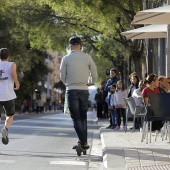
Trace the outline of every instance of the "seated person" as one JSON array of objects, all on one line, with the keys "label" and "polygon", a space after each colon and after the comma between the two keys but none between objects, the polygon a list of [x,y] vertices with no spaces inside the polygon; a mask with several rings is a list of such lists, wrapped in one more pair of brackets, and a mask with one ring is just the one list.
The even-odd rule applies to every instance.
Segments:
[{"label": "seated person", "polygon": [[[132,94],[132,96],[134,99],[137,107],[141,108],[141,112],[145,112],[144,101],[142,93],[141,93],[145,86],[144,82],[142,79],[139,83],[139,88],[135,89]],[[135,129],[139,129],[137,128],[141,127],[142,123],[141,125],[141,119],[137,118],[135,120]]]},{"label": "seated person", "polygon": [[[146,105],[147,107],[148,105],[148,110],[150,105],[148,95],[151,93],[160,93],[160,90],[158,88],[159,83],[158,78],[158,76],[154,74],[149,74],[146,79],[147,87],[146,87],[142,90],[143,98],[144,96],[144,101]],[[159,130],[161,129],[163,125],[162,121],[153,121],[152,124],[152,131]]]},{"label": "seated person", "polygon": [[169,94],[170,92],[170,77],[167,77],[167,81],[168,85],[166,90]]},{"label": "seated person", "polygon": [[159,76],[158,81],[159,81],[159,85],[158,88],[160,91],[160,93],[167,93],[168,81],[166,77],[164,76]]},{"label": "seated person", "polygon": [[134,98],[136,105],[136,106],[141,107],[143,108],[144,106],[144,101],[142,93],[141,93],[145,86],[144,82],[143,81],[142,79],[139,83],[139,88],[134,90],[132,94],[133,99]]}]

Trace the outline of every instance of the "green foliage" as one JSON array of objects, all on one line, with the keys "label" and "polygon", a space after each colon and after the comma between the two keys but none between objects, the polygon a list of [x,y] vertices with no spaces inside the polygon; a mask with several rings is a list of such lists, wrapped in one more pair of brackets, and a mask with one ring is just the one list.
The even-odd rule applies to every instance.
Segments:
[{"label": "green foliage", "polygon": [[[43,57],[36,52],[39,51],[43,52],[53,50],[57,50],[58,52],[65,51],[67,46],[70,35],[75,34],[80,34],[83,38],[84,51],[92,55],[98,66],[99,75],[101,79],[105,79],[105,69],[112,67],[117,67],[123,59],[126,63],[130,55],[135,58],[133,54],[142,53],[141,43],[130,41],[121,36],[121,32],[134,27],[130,24],[136,12],[142,9],[142,1],[126,0],[128,1],[120,0],[98,0],[94,1],[88,0],[12,0],[14,1],[7,0],[3,0],[0,9],[0,30],[1,36],[0,47],[6,47],[10,49],[11,53],[11,59],[17,63],[19,72],[24,72],[25,80],[33,81],[37,81],[46,73],[39,70],[47,70],[41,67],[42,65]],[[32,72],[42,76],[38,76],[30,79]]]}]

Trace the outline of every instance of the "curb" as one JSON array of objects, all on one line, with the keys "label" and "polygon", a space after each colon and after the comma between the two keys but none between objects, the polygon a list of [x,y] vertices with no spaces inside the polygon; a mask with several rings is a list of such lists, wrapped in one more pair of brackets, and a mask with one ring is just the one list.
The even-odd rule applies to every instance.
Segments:
[{"label": "curb", "polygon": [[102,128],[98,129],[100,130],[100,134],[102,149],[103,163],[104,168],[108,168],[108,164],[107,161],[108,155],[107,155],[105,143],[104,139],[104,135],[102,131]]},{"label": "curb", "polygon": [[88,170],[107,170],[103,167],[103,163],[102,148],[100,136],[100,133],[99,128],[97,131],[93,132],[92,142],[92,146],[90,152],[89,162],[89,166]]},{"label": "curb", "polygon": [[[103,164],[104,168],[108,170],[127,170],[126,167],[125,161],[123,157],[121,159],[121,157],[116,155],[112,153],[116,152],[117,148],[114,148],[112,145],[112,137],[115,137],[112,135],[113,131],[105,129],[106,128],[100,128],[100,133],[102,148]],[[122,148],[118,148],[120,149],[120,152],[124,152]]]}]

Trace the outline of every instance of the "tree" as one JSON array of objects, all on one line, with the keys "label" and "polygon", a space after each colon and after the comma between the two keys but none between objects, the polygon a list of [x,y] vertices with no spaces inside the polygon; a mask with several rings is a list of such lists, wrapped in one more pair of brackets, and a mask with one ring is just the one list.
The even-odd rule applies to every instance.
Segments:
[{"label": "tree", "polygon": [[[68,39],[73,32],[83,36],[84,50],[93,55],[97,56],[103,60],[107,60],[117,67],[119,62],[123,59],[126,64],[129,60],[129,56],[134,60],[134,70],[140,74],[141,72],[141,64],[137,68],[136,66],[139,62],[140,58],[142,58],[144,49],[143,42],[137,40],[133,42],[128,40],[121,36],[121,32],[134,27],[130,24],[137,10],[142,9],[142,2],[140,1],[127,0],[126,2],[123,0],[106,0],[108,1],[100,0],[95,1],[83,0],[64,0],[60,1],[46,0],[16,0],[12,1],[7,0],[6,3],[5,14],[10,13],[6,16],[13,19],[11,23],[15,23],[16,25],[12,24],[11,30],[14,33],[10,34],[9,35],[12,40],[16,42],[17,46],[21,46],[18,51],[23,51],[23,53],[27,50],[26,46],[28,46],[32,49],[37,49],[41,51],[51,50],[49,49],[65,50],[68,44]],[[18,61],[21,57],[21,56],[15,57]],[[20,66],[24,67],[24,64]],[[25,71],[28,68],[24,68]],[[12,48],[14,49],[16,45]],[[28,61],[29,57],[27,57]]]}]

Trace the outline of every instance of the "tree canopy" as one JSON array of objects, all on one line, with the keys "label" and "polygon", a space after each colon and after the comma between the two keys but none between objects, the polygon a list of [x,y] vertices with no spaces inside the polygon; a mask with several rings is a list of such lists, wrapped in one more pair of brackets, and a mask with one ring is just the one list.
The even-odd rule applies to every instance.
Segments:
[{"label": "tree canopy", "polygon": [[[142,1],[140,0],[135,1],[131,0],[123,1],[125,0],[98,0],[94,1],[88,0],[12,0],[14,1],[6,0],[2,0],[0,11],[0,35],[1,37],[0,46],[10,48],[12,58],[19,66],[19,71],[26,73],[31,72],[34,66],[28,67],[28,64],[32,65],[31,61],[33,57],[36,64],[43,61],[44,57],[38,55],[39,51],[42,55],[45,51],[65,51],[68,44],[69,37],[73,34],[77,34],[82,36],[85,51],[91,54],[98,65],[99,74],[101,79],[105,79],[105,69],[109,67],[118,67],[119,63],[128,62],[130,56],[134,62],[133,68],[138,72],[141,70],[138,62],[143,55],[143,50],[144,50],[142,41],[134,41],[126,40],[120,33],[134,27],[131,23],[136,12],[142,9]],[[37,70],[39,68],[35,65]],[[102,63],[104,67],[101,67]]]}]

